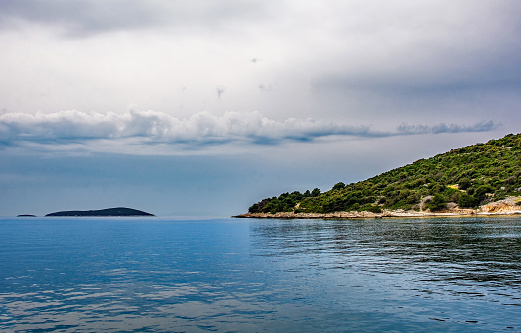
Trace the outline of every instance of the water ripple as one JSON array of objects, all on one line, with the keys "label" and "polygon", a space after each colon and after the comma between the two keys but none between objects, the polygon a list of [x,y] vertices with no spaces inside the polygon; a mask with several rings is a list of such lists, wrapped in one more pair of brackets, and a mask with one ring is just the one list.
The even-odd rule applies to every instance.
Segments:
[{"label": "water ripple", "polygon": [[190,221],[90,220],[46,220],[0,221],[0,331],[5,332],[159,332],[188,331],[192,332],[225,331],[257,332],[268,331],[306,332],[379,331],[414,332],[470,332],[521,331],[521,220],[516,218],[491,219],[470,218],[466,219],[417,219],[334,221],[234,220]]}]

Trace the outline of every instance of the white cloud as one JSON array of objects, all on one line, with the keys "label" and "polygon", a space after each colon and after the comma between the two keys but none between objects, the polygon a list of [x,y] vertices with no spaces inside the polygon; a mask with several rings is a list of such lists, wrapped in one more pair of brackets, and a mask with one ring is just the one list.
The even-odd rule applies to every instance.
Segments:
[{"label": "white cloud", "polygon": [[20,113],[7,113],[0,116],[0,137],[4,143],[21,141],[44,142],[64,142],[68,141],[97,139],[114,140],[130,138],[145,138],[154,142],[169,143],[208,143],[238,141],[263,142],[293,139],[311,139],[315,137],[334,135],[365,135],[369,133],[367,128],[338,124],[310,119],[300,119],[290,118],[283,121],[277,121],[268,118],[257,112],[246,113],[232,112],[226,112],[221,116],[216,116],[206,112],[197,113],[186,119],[180,119],[165,113],[153,111],[131,111],[122,114],[110,113],[104,114],[93,112],[88,113],[71,110],[48,114],[38,112],[36,115]]},{"label": "white cloud", "polygon": [[[246,113],[228,112],[218,116],[205,112],[195,114],[187,118],[181,119],[162,112],[150,111],[129,111],[122,114],[110,113],[104,114],[93,112],[88,113],[72,110],[48,114],[38,113],[34,115],[21,113],[7,113],[0,116],[0,142],[5,146],[13,146],[36,145],[46,147],[51,150],[68,146],[78,149],[78,145],[84,145],[83,150],[122,151],[123,147],[132,146],[131,150],[125,149],[126,153],[138,153],[142,149],[153,146],[182,146],[184,150],[191,150],[206,146],[225,146],[231,144],[240,144],[249,146],[262,145],[276,145],[288,141],[307,142],[326,137],[343,137],[347,136],[360,138],[383,137],[402,135],[490,131],[498,127],[493,121],[483,122],[472,125],[438,124],[433,126],[401,124],[394,132],[384,132],[372,130],[369,126],[354,126],[347,123],[337,123],[320,120],[290,118],[280,121],[268,118],[257,112]],[[103,142],[102,147],[96,146],[94,142]]]}]

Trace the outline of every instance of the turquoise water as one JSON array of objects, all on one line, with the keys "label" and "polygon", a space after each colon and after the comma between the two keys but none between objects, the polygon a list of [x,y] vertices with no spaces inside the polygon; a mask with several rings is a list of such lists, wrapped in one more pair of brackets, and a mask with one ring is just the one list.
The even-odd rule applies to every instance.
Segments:
[{"label": "turquoise water", "polygon": [[521,218],[403,219],[358,220],[260,220],[224,219],[191,221],[155,218],[4,218],[0,219],[0,332],[295,332],[457,332],[521,332]]}]

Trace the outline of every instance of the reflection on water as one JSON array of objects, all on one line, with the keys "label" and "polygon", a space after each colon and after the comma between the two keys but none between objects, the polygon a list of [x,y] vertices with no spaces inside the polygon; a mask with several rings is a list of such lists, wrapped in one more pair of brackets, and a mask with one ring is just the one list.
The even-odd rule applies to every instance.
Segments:
[{"label": "reflection on water", "polygon": [[[251,225],[256,255],[269,258],[271,262],[280,264],[279,269],[293,273],[296,281],[312,276],[314,283],[305,282],[320,291],[318,298],[347,299],[361,308],[383,311],[389,303],[405,309],[410,316],[421,315],[417,308],[424,307],[426,317],[432,320],[478,325],[470,327],[466,326],[458,328],[473,330],[521,329],[521,220],[517,218],[462,218],[458,219],[402,219],[330,221],[264,221]],[[333,281],[338,282],[337,288],[326,288],[322,287]],[[361,288],[364,292],[357,295],[353,288]]]},{"label": "reflection on water", "polygon": [[[1,295],[4,313],[0,314],[0,327],[3,332],[47,332],[64,331],[77,332],[110,331],[163,332],[180,331],[229,330],[240,324],[254,325],[262,323],[260,318],[270,318],[271,309],[264,303],[252,304],[251,299],[262,298],[264,291],[255,292],[258,286],[247,286],[248,294],[235,293],[225,286],[196,284],[158,285],[147,285],[137,286],[133,284],[103,285],[104,284],[80,285],[75,288],[43,290],[27,293],[13,293]],[[251,315],[244,313],[242,309],[249,309]]]},{"label": "reflection on water", "polygon": [[429,275],[424,277],[434,281],[448,281],[459,284],[473,283],[520,288],[521,282],[521,224],[519,220],[511,218],[495,219],[473,218],[459,219],[414,219],[335,221],[287,221],[283,223],[257,223],[252,226],[252,233],[260,237],[255,237],[255,246],[258,252],[266,256],[282,256],[323,254],[319,257],[324,260],[324,255],[339,268],[351,268],[355,266],[368,272],[372,271],[390,274],[401,274],[405,272],[422,273],[429,271]]},{"label": "reflection on water", "polygon": [[521,331],[521,218],[466,218],[459,219],[301,220],[231,220],[189,221],[122,219],[74,219],[0,220],[0,332],[110,332],[237,331],[244,332],[277,331],[298,332],[393,331],[398,332],[467,331],[472,332]]}]

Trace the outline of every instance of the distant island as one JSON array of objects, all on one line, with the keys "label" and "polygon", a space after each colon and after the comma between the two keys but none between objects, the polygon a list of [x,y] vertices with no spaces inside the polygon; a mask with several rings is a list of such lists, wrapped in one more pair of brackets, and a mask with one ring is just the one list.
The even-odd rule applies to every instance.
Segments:
[{"label": "distant island", "polygon": [[51,217],[74,217],[111,217],[140,216],[155,216],[155,215],[142,211],[134,209],[122,207],[115,208],[111,208],[99,210],[77,211],[63,211],[51,213],[44,216]]},{"label": "distant island", "polygon": [[35,215],[29,214],[21,214],[16,217],[37,217]]},{"label": "distant island", "polygon": [[318,188],[301,193],[296,191],[264,199],[252,205],[247,213],[234,217],[260,218],[362,218],[435,216],[506,214],[521,214],[521,134],[510,134],[500,139],[452,150],[427,159],[420,159],[411,164],[389,171],[368,179],[347,185],[342,182],[335,184],[331,190],[322,193]]}]

